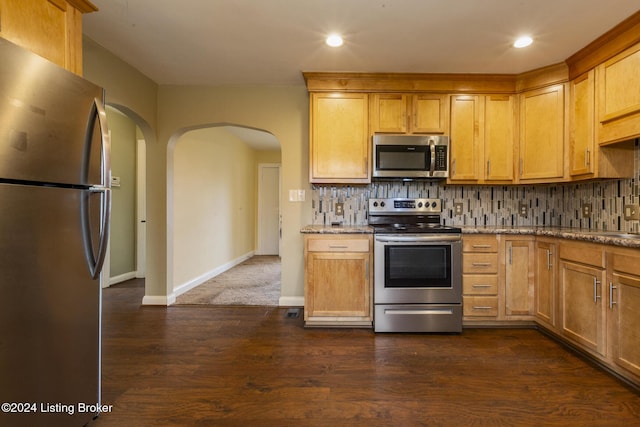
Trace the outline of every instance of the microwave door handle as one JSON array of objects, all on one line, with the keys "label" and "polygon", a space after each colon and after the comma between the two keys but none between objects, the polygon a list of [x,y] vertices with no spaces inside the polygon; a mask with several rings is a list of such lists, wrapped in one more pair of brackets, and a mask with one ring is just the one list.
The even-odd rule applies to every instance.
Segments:
[{"label": "microwave door handle", "polygon": [[429,145],[430,149],[430,176],[433,176],[435,172],[435,145],[432,140]]}]

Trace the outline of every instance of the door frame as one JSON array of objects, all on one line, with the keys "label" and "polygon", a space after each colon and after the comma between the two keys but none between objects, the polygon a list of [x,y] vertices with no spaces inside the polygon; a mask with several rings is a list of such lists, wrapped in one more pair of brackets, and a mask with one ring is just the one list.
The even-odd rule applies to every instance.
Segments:
[{"label": "door frame", "polygon": [[[259,218],[264,214],[265,209],[263,205],[265,202],[263,194],[264,190],[262,177],[263,173],[266,168],[276,168],[278,172],[277,195],[281,195],[281,163],[258,163],[258,186],[257,209],[257,213],[256,252],[258,254],[264,254],[264,237],[261,230]],[[282,230],[281,196],[278,200],[278,255],[281,255]]]},{"label": "door frame", "polygon": [[146,277],[146,143],[145,139],[137,139],[136,144],[136,274],[135,278],[142,278]]}]

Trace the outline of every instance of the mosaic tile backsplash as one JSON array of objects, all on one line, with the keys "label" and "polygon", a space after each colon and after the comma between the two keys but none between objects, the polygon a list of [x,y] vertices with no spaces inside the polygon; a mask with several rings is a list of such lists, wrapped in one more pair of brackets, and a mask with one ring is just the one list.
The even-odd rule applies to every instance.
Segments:
[{"label": "mosaic tile backsplash", "polygon": [[[340,223],[344,225],[364,225],[368,223],[367,210],[369,197],[382,198],[402,197],[413,198],[438,198],[443,200],[442,220],[445,225],[468,226],[557,226],[609,231],[640,232],[639,221],[624,221],[623,208],[626,204],[640,205],[640,152],[639,141],[636,139],[634,177],[629,179],[546,185],[508,186],[448,186],[444,181],[432,180],[407,182],[395,181],[377,181],[367,186],[313,186],[312,193],[313,224],[325,224]],[[593,213],[587,218],[583,218],[581,208],[584,203],[591,204]],[[529,214],[525,218],[517,213],[520,202],[527,204]],[[334,203],[343,203],[344,216],[335,216]],[[454,215],[454,203],[464,203],[463,215]]]}]

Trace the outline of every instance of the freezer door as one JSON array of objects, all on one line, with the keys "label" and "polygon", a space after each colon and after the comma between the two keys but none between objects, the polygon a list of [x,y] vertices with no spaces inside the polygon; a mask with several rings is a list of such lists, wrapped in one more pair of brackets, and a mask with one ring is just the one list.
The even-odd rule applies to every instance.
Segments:
[{"label": "freezer door", "polygon": [[[99,281],[91,278],[81,226],[82,198],[86,199],[93,216],[99,217],[101,195],[87,190],[0,184],[0,300],[0,402],[37,403],[37,411],[28,413],[0,413],[0,425],[23,426],[60,426],[83,425],[93,418],[95,413],[79,411],[79,404],[95,405],[100,399],[100,328],[101,290]],[[91,224],[91,232],[97,242],[100,231],[100,220],[96,218]],[[39,406],[47,403],[70,405],[63,410]]]},{"label": "freezer door", "polygon": [[0,180],[15,180],[78,185],[109,185],[102,168],[103,142],[106,137],[106,124],[100,125],[97,106],[103,105],[103,89],[64,69],[28,51],[0,38],[0,126]]}]

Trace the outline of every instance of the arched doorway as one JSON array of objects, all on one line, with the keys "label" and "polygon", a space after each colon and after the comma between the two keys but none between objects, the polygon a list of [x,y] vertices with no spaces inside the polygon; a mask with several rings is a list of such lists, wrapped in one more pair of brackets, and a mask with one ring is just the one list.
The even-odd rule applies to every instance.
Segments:
[{"label": "arched doorway", "polygon": [[[281,160],[280,143],[270,132],[227,123],[205,125],[183,130],[172,137],[168,146],[167,171],[168,275],[173,291],[173,302],[177,297],[252,257],[257,252],[260,223],[258,211],[259,187],[259,165],[279,164]],[[280,192],[279,186],[273,193],[279,196]],[[276,224],[279,227],[279,209]],[[274,234],[279,237],[279,229]]]}]

